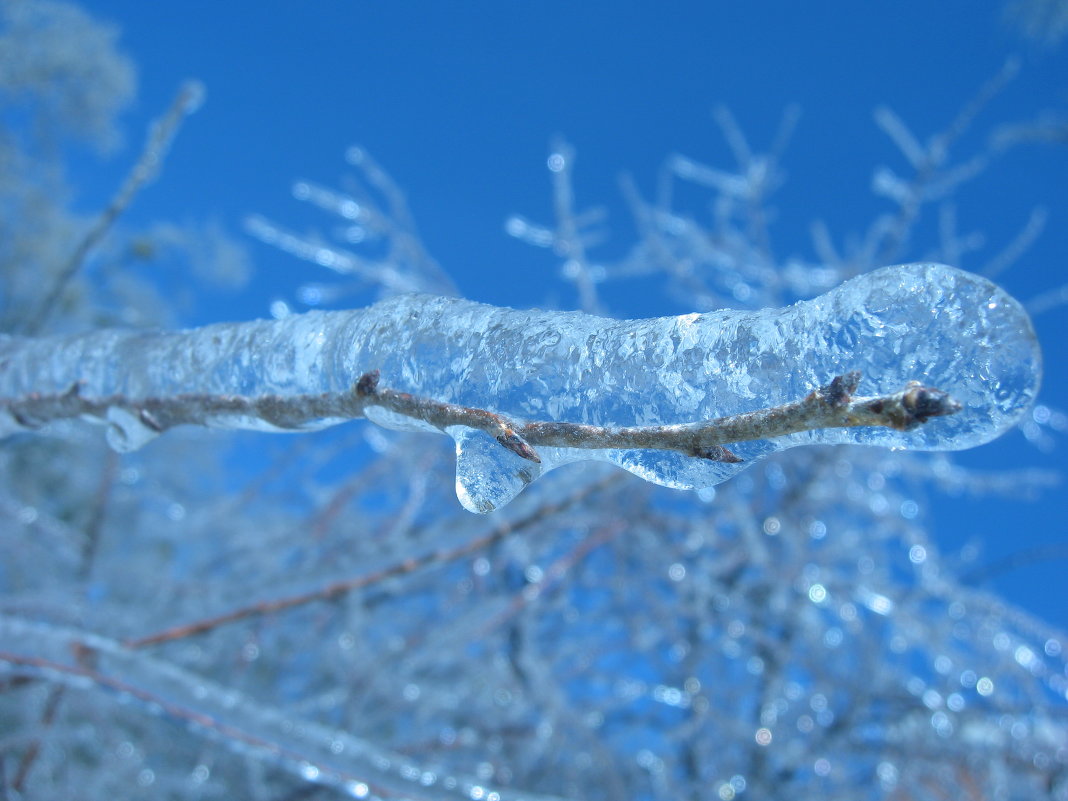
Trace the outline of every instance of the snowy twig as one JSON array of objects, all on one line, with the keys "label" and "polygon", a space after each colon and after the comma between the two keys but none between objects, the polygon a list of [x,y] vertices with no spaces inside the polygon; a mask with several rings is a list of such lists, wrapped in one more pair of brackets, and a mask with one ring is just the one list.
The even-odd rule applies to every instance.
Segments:
[{"label": "snowy twig", "polygon": [[891,263],[898,258],[915,226],[924,204],[952,193],[958,185],[980,173],[997,153],[991,146],[969,161],[955,168],[947,166],[950,150],[969,129],[977,116],[1017,74],[1020,64],[1014,59],[1008,59],[996,76],[983,85],[974,97],[961,109],[948,127],[922,146],[901,119],[889,109],[881,107],[875,111],[875,121],[900,148],[916,173],[910,181],[900,181],[887,169],[877,170],[874,180],[875,191],[889,194],[900,205],[892,221],[881,220],[871,232],[879,237],[873,257],[877,263]]},{"label": "snowy twig", "polygon": [[734,463],[741,461],[725,444],[773,438],[808,430],[870,426],[909,431],[933,417],[954,414],[963,407],[943,391],[912,381],[895,394],[870,397],[853,397],[862,376],[858,370],[839,376],[800,400],[755,411],[687,424],[617,427],[550,421],[516,422],[494,412],[413,395],[379,386],[378,370],[365,373],[349,391],[338,393],[258,396],[183,394],[168,397],[134,399],[119,395],[100,398],[83,397],[79,383],[60,395],[34,394],[0,402],[0,407],[26,429],[59,419],[82,417],[108,418],[120,409],[157,434],[184,423],[205,425],[234,416],[249,416],[280,429],[300,430],[324,419],[350,419],[364,416],[367,407],[380,407],[441,430],[460,425],[487,433],[508,450],[529,461],[541,463],[534,445],[586,449],[639,449],[671,451],[714,461]]}]

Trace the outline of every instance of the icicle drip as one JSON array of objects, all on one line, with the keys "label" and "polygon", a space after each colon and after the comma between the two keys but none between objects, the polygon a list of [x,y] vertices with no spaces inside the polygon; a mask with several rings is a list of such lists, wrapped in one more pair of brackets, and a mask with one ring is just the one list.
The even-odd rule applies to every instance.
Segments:
[{"label": "icicle drip", "polygon": [[[499,507],[541,474],[564,463],[586,459],[606,460],[653,482],[680,488],[705,488],[725,480],[761,455],[803,443],[855,443],[932,450],[964,449],[990,440],[1015,423],[1035,398],[1040,376],[1040,354],[1030,321],[1020,304],[986,279],[940,264],[916,264],[881,269],[854,279],[820,297],[781,309],[719,312],[620,322],[579,313],[511,310],[443,297],[412,295],[393,298],[359,311],[298,314],[280,320],[218,325],[175,334],[102,330],[74,338],[0,341],[0,434],[35,425],[31,405],[14,401],[76,392],[82,398],[117,399],[92,415],[110,424],[109,442],[120,450],[137,447],[156,433],[149,417],[135,413],[131,399],[197,394],[252,397],[347,393],[362,374],[379,369],[383,387],[493,412],[515,421],[566,421],[602,426],[664,425],[707,420],[797,401],[839,374],[861,370],[863,395],[893,394],[912,380],[949,392],[964,410],[906,432],[883,428],[825,429],[732,445],[741,465],[658,451],[539,447],[540,465],[519,457],[485,433],[461,426],[447,428],[457,447],[457,494],[466,508],[483,512]],[[203,421],[213,426],[277,430],[281,427],[320,427],[340,422],[342,416],[302,420],[299,426],[281,426],[253,413],[220,412]],[[426,431],[428,425],[370,405],[363,411],[370,420],[388,427]]]}]

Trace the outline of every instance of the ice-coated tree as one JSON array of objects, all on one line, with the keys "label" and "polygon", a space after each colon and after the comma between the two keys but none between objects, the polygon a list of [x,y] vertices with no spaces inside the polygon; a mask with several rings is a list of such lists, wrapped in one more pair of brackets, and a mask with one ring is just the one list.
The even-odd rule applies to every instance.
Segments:
[{"label": "ice-coated tree", "polygon": [[[169,248],[242,274],[235,246],[216,231],[160,225],[145,233],[112,229],[196,101],[195,86],[181,91],[108,209],[86,221],[68,211],[61,173],[68,148],[114,136],[114,116],[133,90],[132,70],[107,30],[67,3],[0,0],[0,97],[14,125],[0,141],[0,798],[496,799],[1068,799],[1068,681],[1062,632],[961,581],[927,536],[924,507],[933,488],[1014,493],[1034,477],[972,475],[938,451],[981,444],[1015,423],[1035,397],[1039,354],[1025,311],[987,279],[947,267],[958,241],[906,245],[927,208],[969,173],[950,160],[955,137],[972,122],[975,103],[943,134],[922,147],[889,110],[877,118],[916,169],[913,178],[881,173],[876,186],[897,203],[847,255],[825,245],[821,264],[777,263],[768,251],[763,203],[778,174],[778,153],[753,155],[726,111],[718,119],[740,158],[733,172],[674,156],[663,182],[696,184],[712,194],[710,221],[629,189],[639,235],[625,259],[595,262],[585,216],[573,208],[571,146],[555,142],[549,159],[558,219],[548,226],[513,216],[509,233],[561,255],[584,312],[502,310],[461,300],[417,239],[399,190],[363,149],[347,153],[358,182],[345,193],[303,182],[296,194],[360,231],[361,251],[302,238],[261,217],[248,223],[255,236],[375,289],[380,302],[357,311],[297,314],[177,332],[168,299],[131,262]],[[641,321],[614,321],[604,312],[599,285],[635,273],[650,276],[706,313]],[[302,430],[290,438],[221,429]]]}]

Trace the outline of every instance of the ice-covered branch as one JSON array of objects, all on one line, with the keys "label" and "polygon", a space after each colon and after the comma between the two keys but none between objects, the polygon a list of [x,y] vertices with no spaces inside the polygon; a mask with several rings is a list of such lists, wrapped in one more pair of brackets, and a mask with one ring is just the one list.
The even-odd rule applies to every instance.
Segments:
[{"label": "ice-covered branch", "polygon": [[[846,442],[941,450],[969,447],[989,440],[1014,423],[1035,397],[1039,376],[1039,353],[1029,319],[1018,303],[986,279],[941,265],[919,264],[883,269],[856,279],[814,300],[756,312],[724,311],[645,320],[617,321],[576,313],[520,311],[425,295],[403,296],[352,312],[318,313],[170,333],[105,330],[70,338],[0,340],[0,434],[33,428],[56,418],[81,416],[109,422],[109,442],[118,449],[131,449],[178,423],[279,430],[319,428],[361,415],[387,427],[448,432],[457,442],[457,492],[465,507],[478,512],[495,509],[548,469],[584,458],[610,461],[651,481],[680,488],[711,486],[738,472],[742,462],[797,444]],[[871,397],[853,398],[859,376],[862,372]]]},{"label": "ice-covered branch", "polygon": [[425,422],[440,430],[461,425],[488,434],[508,450],[525,459],[540,464],[541,459],[531,445],[591,450],[628,449],[673,451],[692,457],[732,463],[743,461],[723,445],[777,437],[824,428],[883,427],[909,431],[935,417],[958,413],[962,406],[945,392],[912,381],[898,394],[876,397],[853,397],[862,377],[858,370],[838,377],[799,401],[707,421],[670,425],[615,427],[566,422],[536,421],[518,424],[490,411],[450,404],[378,387],[379,373],[375,371],[362,376],[354,391],[369,403],[411,419]]},{"label": "ice-covered branch", "polygon": [[304,781],[336,789],[354,799],[473,799],[497,797],[501,801],[562,801],[558,797],[507,790],[498,791],[474,779],[440,772],[350,733],[298,718],[293,710],[267,706],[246,695],[92,633],[24,620],[12,615],[0,614],[0,677],[11,679],[32,678],[75,689],[109,692],[187,726],[192,731],[239,754],[252,755],[301,777]]},{"label": "ice-covered branch", "polygon": [[41,328],[55,308],[63,292],[83,264],[90,253],[100,242],[142,188],[156,177],[172,141],[177,134],[183,120],[201,105],[205,89],[198,81],[187,81],[180,88],[168,111],[152,125],[140,157],[113,198],[88,230],[46,292],[38,309],[27,318],[23,332],[35,333]]}]

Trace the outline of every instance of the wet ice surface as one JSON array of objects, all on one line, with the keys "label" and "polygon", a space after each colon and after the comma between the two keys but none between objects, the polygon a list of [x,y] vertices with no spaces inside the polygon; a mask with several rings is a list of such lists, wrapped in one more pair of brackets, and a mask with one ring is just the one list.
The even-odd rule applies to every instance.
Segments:
[{"label": "wet ice surface", "polygon": [[[63,392],[79,379],[85,396],[153,397],[190,392],[250,395],[344,392],[366,371],[380,369],[382,386],[503,414],[515,420],[554,420],[613,426],[683,423],[720,417],[795,401],[851,369],[863,372],[860,395],[891,394],[913,380],[948,391],[965,409],[906,433],[880,428],[820,430],[731,446],[744,463],[726,464],[657,451],[539,448],[540,466],[518,457],[483,433],[461,427],[449,428],[457,449],[457,495],[468,510],[483,512],[499,508],[539,475],[562,464],[582,459],[607,460],[653,482],[677,488],[707,487],[727,479],[763,454],[805,443],[858,443],[932,450],[964,449],[991,440],[1015,422],[1034,400],[1040,377],[1040,354],[1031,324],[1021,305],[988,280],[941,264],[915,264],[881,269],[854,279],[822,296],[784,308],[619,321],[570,312],[521,311],[426,295],[403,295],[358,311],[299,314],[282,320],[220,325],[179,333],[100,332],[66,340],[0,341],[0,398]],[[125,415],[110,414],[113,446],[138,446],[147,437]],[[425,429],[425,425],[373,408],[367,417],[386,426]],[[218,426],[269,428],[261,420],[220,418]],[[8,415],[7,429],[19,427]]]}]

